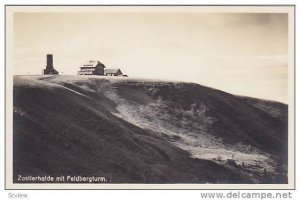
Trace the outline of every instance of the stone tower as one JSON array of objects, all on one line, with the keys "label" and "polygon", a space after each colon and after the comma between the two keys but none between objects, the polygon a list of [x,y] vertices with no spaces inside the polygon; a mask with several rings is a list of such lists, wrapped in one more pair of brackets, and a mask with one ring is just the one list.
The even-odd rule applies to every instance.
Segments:
[{"label": "stone tower", "polygon": [[43,70],[43,74],[46,75],[58,75],[58,72],[54,69],[53,64],[53,55],[51,54],[47,54],[47,62],[46,69]]}]

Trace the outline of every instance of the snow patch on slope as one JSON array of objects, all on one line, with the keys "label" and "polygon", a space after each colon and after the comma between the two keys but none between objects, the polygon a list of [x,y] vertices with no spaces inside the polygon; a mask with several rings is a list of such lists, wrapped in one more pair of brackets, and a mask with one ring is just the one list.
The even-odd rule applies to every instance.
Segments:
[{"label": "snow patch on slope", "polygon": [[[207,125],[214,123],[216,119],[206,116],[207,108],[202,104],[196,109],[192,109],[188,111],[184,110],[171,109],[170,102],[159,99],[151,103],[144,105],[138,104],[132,101],[129,101],[121,97],[116,90],[111,88],[104,93],[106,96],[117,104],[117,108],[118,113],[113,113],[114,115],[135,125],[141,128],[149,130],[157,134],[166,135],[173,144],[191,153],[192,157],[203,159],[212,160],[219,163],[224,164],[227,159],[233,159],[237,164],[250,167],[254,165],[257,170],[262,172],[265,169],[273,173],[275,162],[268,153],[264,153],[253,147],[248,145],[244,145],[240,143],[233,145],[224,144],[221,138],[217,138],[208,133]],[[192,121],[196,119],[197,120],[201,119],[201,121]]]}]

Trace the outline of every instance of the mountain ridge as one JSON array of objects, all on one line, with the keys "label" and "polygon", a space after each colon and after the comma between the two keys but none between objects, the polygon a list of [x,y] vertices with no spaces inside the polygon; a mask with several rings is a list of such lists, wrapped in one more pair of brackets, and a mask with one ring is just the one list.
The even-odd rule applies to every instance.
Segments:
[{"label": "mountain ridge", "polygon": [[240,97],[218,90],[191,83],[147,81],[124,78],[113,78],[66,76],[14,76],[14,182],[18,174],[52,174],[59,175],[63,174],[100,175],[108,176],[112,183],[286,183],[287,153],[287,121],[284,116],[287,116],[287,105],[271,106],[278,103],[268,102],[269,110],[274,107],[279,117],[272,115],[260,101],[245,97]]}]

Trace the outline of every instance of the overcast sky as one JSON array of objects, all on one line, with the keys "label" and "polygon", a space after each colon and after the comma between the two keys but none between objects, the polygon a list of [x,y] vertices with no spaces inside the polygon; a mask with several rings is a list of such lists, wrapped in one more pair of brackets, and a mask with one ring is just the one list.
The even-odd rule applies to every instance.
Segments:
[{"label": "overcast sky", "polygon": [[61,74],[76,75],[80,65],[87,60],[99,60],[109,68],[120,68],[124,74],[134,77],[189,81],[223,90],[230,93],[287,102],[288,58],[288,14],[209,13],[185,12],[139,12],[109,13],[14,13],[14,74],[41,74],[42,70],[46,65],[46,54],[53,54],[54,66]]}]

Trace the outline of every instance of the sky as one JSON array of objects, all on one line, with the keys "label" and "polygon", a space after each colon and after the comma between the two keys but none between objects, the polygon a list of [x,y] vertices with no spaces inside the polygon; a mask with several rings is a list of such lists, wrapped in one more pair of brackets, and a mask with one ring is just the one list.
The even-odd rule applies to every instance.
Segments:
[{"label": "sky", "polygon": [[278,101],[288,103],[288,15],[283,13],[218,13],[184,12],[136,12],[95,12],[91,13],[71,12],[42,12],[20,12],[14,14],[13,48],[14,74],[41,74],[46,65],[46,54],[53,54],[54,67],[61,75],[76,75],[81,64],[88,60],[99,60],[108,68],[119,68],[130,77],[194,82],[203,85],[219,89],[234,94]]}]

